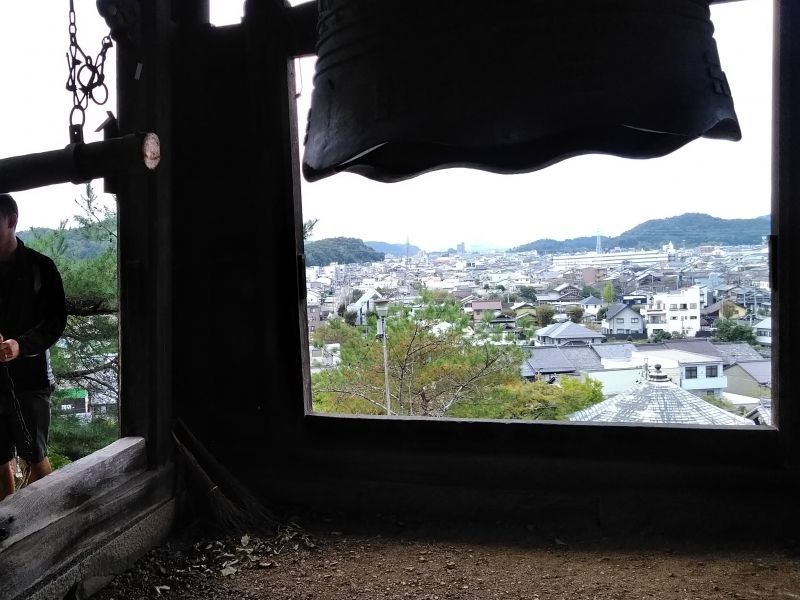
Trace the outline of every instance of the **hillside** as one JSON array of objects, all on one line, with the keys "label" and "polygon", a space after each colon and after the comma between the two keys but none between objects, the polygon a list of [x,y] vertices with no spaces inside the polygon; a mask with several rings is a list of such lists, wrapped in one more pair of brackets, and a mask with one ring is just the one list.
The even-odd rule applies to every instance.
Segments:
[{"label": "hillside", "polygon": [[[601,237],[603,248],[634,248],[657,249],[671,241],[676,247],[691,247],[710,244],[723,245],[760,244],[763,236],[768,235],[770,230],[770,215],[749,219],[723,219],[700,213],[687,213],[679,216],[662,219],[653,219],[640,224],[616,237]],[[595,250],[597,237],[587,236],[561,241],[542,239],[511,249],[512,252],[537,251],[541,253],[574,252]]]},{"label": "hillside", "polygon": [[334,262],[342,264],[382,261],[385,253],[376,251],[364,244],[362,240],[353,238],[337,237],[305,242],[306,266],[324,266]]},{"label": "hillside", "polygon": [[377,241],[365,241],[365,245],[378,252],[399,257],[405,257],[407,251],[409,257],[415,256],[419,254],[421,250],[418,246],[408,244],[408,250],[405,244],[394,244]]},{"label": "hillside", "polygon": [[[90,239],[83,227],[63,229],[64,239],[64,249],[66,258],[78,260],[89,259],[96,257],[111,245],[111,240],[102,240]],[[57,230],[48,228],[37,227],[27,230],[18,232],[17,235],[23,242],[27,243],[37,237],[41,237],[55,233]]]}]

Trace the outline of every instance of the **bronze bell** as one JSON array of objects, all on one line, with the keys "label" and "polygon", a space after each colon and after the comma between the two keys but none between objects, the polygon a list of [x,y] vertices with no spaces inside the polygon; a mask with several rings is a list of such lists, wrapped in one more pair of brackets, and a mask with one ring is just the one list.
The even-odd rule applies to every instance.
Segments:
[{"label": "bronze bell", "polygon": [[601,153],[630,158],[660,157],[699,137],[738,140],[741,134],[725,74],[721,71],[707,0],[402,0],[320,0],[316,68],[303,165],[304,176],[311,182],[344,170],[389,183],[445,167],[471,167],[499,173],[530,172],[579,154]]}]

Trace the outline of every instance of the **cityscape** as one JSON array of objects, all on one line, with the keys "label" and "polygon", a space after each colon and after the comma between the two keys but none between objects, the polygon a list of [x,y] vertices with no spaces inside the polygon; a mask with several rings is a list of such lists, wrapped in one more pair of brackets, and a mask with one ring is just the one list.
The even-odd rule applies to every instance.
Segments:
[{"label": "cityscape", "polygon": [[449,251],[387,254],[382,261],[306,267],[307,309],[313,410],[321,412],[440,417],[750,426],[771,424],[771,333],[768,243],[737,246],[703,245],[679,248],[671,242],[656,250],[602,248],[599,236],[594,252],[547,254],[534,251],[468,252],[462,242]]}]

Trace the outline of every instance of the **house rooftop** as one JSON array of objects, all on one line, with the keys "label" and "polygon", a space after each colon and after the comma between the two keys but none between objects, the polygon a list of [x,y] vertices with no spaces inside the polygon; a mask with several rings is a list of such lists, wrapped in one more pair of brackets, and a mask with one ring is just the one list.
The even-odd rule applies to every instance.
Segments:
[{"label": "house rooftop", "polygon": [[632,423],[720,425],[754,425],[753,421],[733,414],[709,403],[688,391],[667,380],[653,381],[649,380],[636,385],[624,392],[583,410],[572,413],[569,417],[570,421]]},{"label": "house rooftop", "polygon": [[600,338],[606,338],[602,334],[570,321],[553,324],[535,331],[536,336],[543,336],[558,339],[572,339],[581,338],[585,339]]},{"label": "house rooftop", "polygon": [[770,359],[760,359],[762,360],[742,361],[735,363],[748,373],[755,380],[761,385],[771,387],[772,375],[772,363]]}]

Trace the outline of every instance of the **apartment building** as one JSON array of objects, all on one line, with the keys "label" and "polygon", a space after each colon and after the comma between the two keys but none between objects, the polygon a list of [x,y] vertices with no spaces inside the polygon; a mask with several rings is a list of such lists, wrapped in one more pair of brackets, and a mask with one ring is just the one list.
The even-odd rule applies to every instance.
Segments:
[{"label": "apartment building", "polygon": [[694,337],[700,328],[700,286],[695,285],[675,291],[658,293],[654,294],[648,298],[648,302],[641,312],[644,319],[648,337],[659,331],[666,331],[674,335],[685,337]]}]

